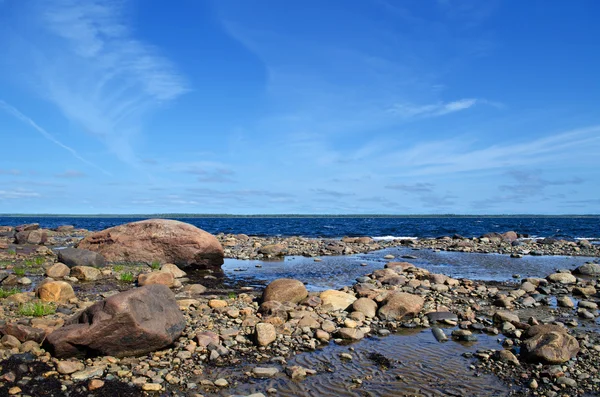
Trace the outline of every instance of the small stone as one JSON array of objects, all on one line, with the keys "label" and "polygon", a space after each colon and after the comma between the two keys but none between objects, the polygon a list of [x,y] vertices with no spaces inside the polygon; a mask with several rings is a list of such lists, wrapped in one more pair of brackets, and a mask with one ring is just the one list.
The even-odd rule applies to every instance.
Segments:
[{"label": "small stone", "polygon": [[215,299],[211,299],[208,303],[209,307],[214,308],[212,309],[218,308],[222,308],[228,306],[228,303],[224,300]]},{"label": "small stone", "polygon": [[255,327],[255,334],[257,342],[259,346],[266,346],[270,344],[275,341],[277,336],[275,328],[273,324],[267,323],[258,323]]},{"label": "small stone", "polygon": [[11,395],[15,395],[21,393],[22,389],[16,385],[8,390],[8,393]]},{"label": "small stone", "polygon": [[98,377],[102,375],[104,373],[105,367],[95,367],[93,366],[76,372],[71,375],[72,380],[76,381],[80,381],[89,379],[94,377]]},{"label": "small stone", "polygon": [[73,360],[65,360],[63,361],[59,361],[56,365],[57,371],[61,374],[66,375],[71,374],[75,372],[80,371],[84,369],[84,365],[82,362]]},{"label": "small stone", "polygon": [[529,384],[529,388],[533,389],[534,390],[538,388],[538,382],[534,379],[533,378]]},{"label": "small stone", "polygon": [[261,378],[269,378],[275,376],[280,371],[276,368],[272,367],[254,367],[252,371],[255,376]]},{"label": "small stone", "polygon": [[159,391],[163,388],[162,387],[159,383],[144,383],[142,386],[142,390],[147,391]]},{"label": "small stone", "polygon": [[214,383],[216,386],[221,387],[227,387],[229,384],[227,380],[223,378],[220,378],[216,380],[215,379]]},{"label": "small stone", "polygon": [[567,296],[562,296],[557,299],[557,305],[561,307],[572,308],[575,306],[573,301],[572,300],[572,299]]},{"label": "small stone", "polygon": [[570,387],[577,387],[577,382],[574,380],[570,378],[562,376],[557,379],[557,384],[562,385],[566,385]]},{"label": "small stone", "polygon": [[104,381],[97,379],[92,379],[88,384],[88,389],[91,391],[102,388],[104,385],[105,384]]}]

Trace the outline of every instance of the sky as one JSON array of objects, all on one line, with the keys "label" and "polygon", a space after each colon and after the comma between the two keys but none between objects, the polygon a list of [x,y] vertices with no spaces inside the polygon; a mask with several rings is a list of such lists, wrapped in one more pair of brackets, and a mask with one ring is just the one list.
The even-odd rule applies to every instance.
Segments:
[{"label": "sky", "polygon": [[600,3],[595,0],[565,1],[395,0],[30,0],[0,0],[0,213],[117,214],[179,213],[280,214],[600,214]]}]

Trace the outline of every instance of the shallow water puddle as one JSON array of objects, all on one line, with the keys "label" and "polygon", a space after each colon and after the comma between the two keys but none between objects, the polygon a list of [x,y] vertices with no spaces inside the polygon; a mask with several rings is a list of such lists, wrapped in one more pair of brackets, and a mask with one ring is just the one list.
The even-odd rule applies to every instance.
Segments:
[{"label": "shallow water puddle", "polygon": [[[464,358],[461,354],[481,349],[500,348],[495,338],[482,334],[478,336],[479,342],[467,344],[450,341],[442,344],[436,341],[430,329],[407,330],[387,337],[372,337],[351,345],[343,346],[332,344],[314,352],[299,354],[288,361],[288,365],[297,365],[316,370],[317,374],[300,381],[293,381],[281,373],[275,379],[257,380],[255,384],[241,384],[216,395],[247,394],[258,392],[265,393],[268,388],[276,388],[279,396],[293,397],[342,396],[352,397],[373,396],[385,397],[400,396],[463,396],[467,395],[488,396],[502,396],[510,394],[509,388],[493,375],[477,374],[469,366],[473,360]],[[228,376],[226,368],[211,370],[211,376]],[[340,353],[348,353],[352,355],[352,360],[341,358]],[[390,361],[390,368],[382,364],[381,356]],[[272,366],[271,363],[258,366]]]}]

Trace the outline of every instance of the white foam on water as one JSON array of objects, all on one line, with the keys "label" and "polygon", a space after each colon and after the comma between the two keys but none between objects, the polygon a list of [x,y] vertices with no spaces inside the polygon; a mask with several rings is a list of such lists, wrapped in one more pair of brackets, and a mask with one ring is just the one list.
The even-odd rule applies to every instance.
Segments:
[{"label": "white foam on water", "polygon": [[403,240],[416,240],[419,238],[418,237],[398,236],[381,236],[379,237],[371,237],[376,241],[384,241]]}]

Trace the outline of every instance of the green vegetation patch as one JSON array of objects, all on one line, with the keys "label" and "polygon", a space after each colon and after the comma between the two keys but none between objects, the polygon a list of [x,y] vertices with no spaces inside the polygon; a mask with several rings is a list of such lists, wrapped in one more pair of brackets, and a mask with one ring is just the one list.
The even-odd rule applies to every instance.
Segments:
[{"label": "green vegetation patch", "polygon": [[20,277],[22,277],[24,276],[26,272],[25,273],[25,268],[21,267],[14,267],[13,270],[14,274]]},{"label": "green vegetation patch", "polygon": [[41,317],[47,315],[56,313],[56,308],[54,304],[39,301],[33,302],[25,303],[19,306],[19,310],[18,311],[20,315],[26,316]]},{"label": "green vegetation patch", "polygon": [[132,272],[125,272],[120,275],[120,281],[131,283],[134,281],[134,276]]},{"label": "green vegetation patch", "polygon": [[12,295],[14,295],[18,293],[22,293],[21,292],[20,288],[14,287],[9,289],[5,288],[0,288],[0,299],[3,299]]}]

